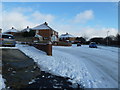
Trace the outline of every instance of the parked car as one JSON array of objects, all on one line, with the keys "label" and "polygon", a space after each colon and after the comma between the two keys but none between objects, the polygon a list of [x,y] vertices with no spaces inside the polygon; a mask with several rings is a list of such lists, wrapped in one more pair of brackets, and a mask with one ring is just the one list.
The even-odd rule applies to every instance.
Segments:
[{"label": "parked car", "polygon": [[9,34],[1,34],[0,37],[0,41],[1,43],[0,44],[3,46],[10,46],[15,47],[16,43],[16,42],[13,35]]},{"label": "parked car", "polygon": [[81,45],[80,41],[78,44],[77,42],[77,46],[81,46]]},{"label": "parked car", "polygon": [[95,42],[91,42],[89,45],[90,48],[97,48],[97,46]]}]

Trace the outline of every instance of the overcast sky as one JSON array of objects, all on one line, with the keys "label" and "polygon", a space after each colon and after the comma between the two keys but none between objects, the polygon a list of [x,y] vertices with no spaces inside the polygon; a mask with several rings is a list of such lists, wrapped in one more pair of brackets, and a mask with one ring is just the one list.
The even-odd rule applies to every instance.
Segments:
[{"label": "overcast sky", "polygon": [[[59,32],[59,35],[67,32],[75,36],[84,36],[93,37],[97,36],[104,37],[107,35],[107,31],[110,30],[109,35],[116,35],[116,34],[118,31],[118,3],[116,2],[57,2],[59,3],[55,2],[3,2],[2,5],[2,26],[3,31],[5,31],[11,28],[12,26],[19,30],[21,30],[27,27],[27,26],[34,27],[43,23],[46,21],[50,27]],[[0,6],[1,8],[1,4]]]}]

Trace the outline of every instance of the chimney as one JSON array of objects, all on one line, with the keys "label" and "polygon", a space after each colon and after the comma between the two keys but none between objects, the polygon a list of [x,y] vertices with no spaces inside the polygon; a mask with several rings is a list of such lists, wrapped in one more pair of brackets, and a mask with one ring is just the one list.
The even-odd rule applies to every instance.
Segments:
[{"label": "chimney", "polygon": [[43,24],[48,25],[48,23],[46,22]]},{"label": "chimney", "polygon": [[29,27],[30,26],[27,26],[27,30]]},{"label": "chimney", "polygon": [[14,27],[11,28],[14,29]]}]

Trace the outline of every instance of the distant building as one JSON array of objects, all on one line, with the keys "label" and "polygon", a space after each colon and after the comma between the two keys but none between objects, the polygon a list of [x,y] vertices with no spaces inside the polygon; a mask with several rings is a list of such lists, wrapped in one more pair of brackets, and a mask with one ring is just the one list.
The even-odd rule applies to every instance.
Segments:
[{"label": "distant building", "polygon": [[67,34],[62,34],[59,38],[60,41],[69,41],[74,42],[76,38],[76,37],[70,34],[66,33]]},{"label": "distant building", "polygon": [[7,34],[11,34],[14,35],[16,33],[20,31],[16,30],[13,26],[12,28],[8,30],[5,32],[3,33]]},{"label": "distant building", "polygon": [[36,34],[37,35],[38,35],[42,36],[43,40],[48,41],[53,41],[51,42],[58,41],[58,32],[54,30],[50,27],[49,28],[48,23],[44,22],[46,23],[44,23],[33,28],[31,29],[34,30],[35,30]]}]

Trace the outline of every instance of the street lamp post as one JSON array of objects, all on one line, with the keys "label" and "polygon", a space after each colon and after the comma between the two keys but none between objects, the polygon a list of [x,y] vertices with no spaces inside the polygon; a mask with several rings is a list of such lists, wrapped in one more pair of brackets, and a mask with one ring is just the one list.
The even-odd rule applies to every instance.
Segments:
[{"label": "street lamp post", "polygon": [[108,45],[108,35],[109,31],[107,31],[107,47]]}]

